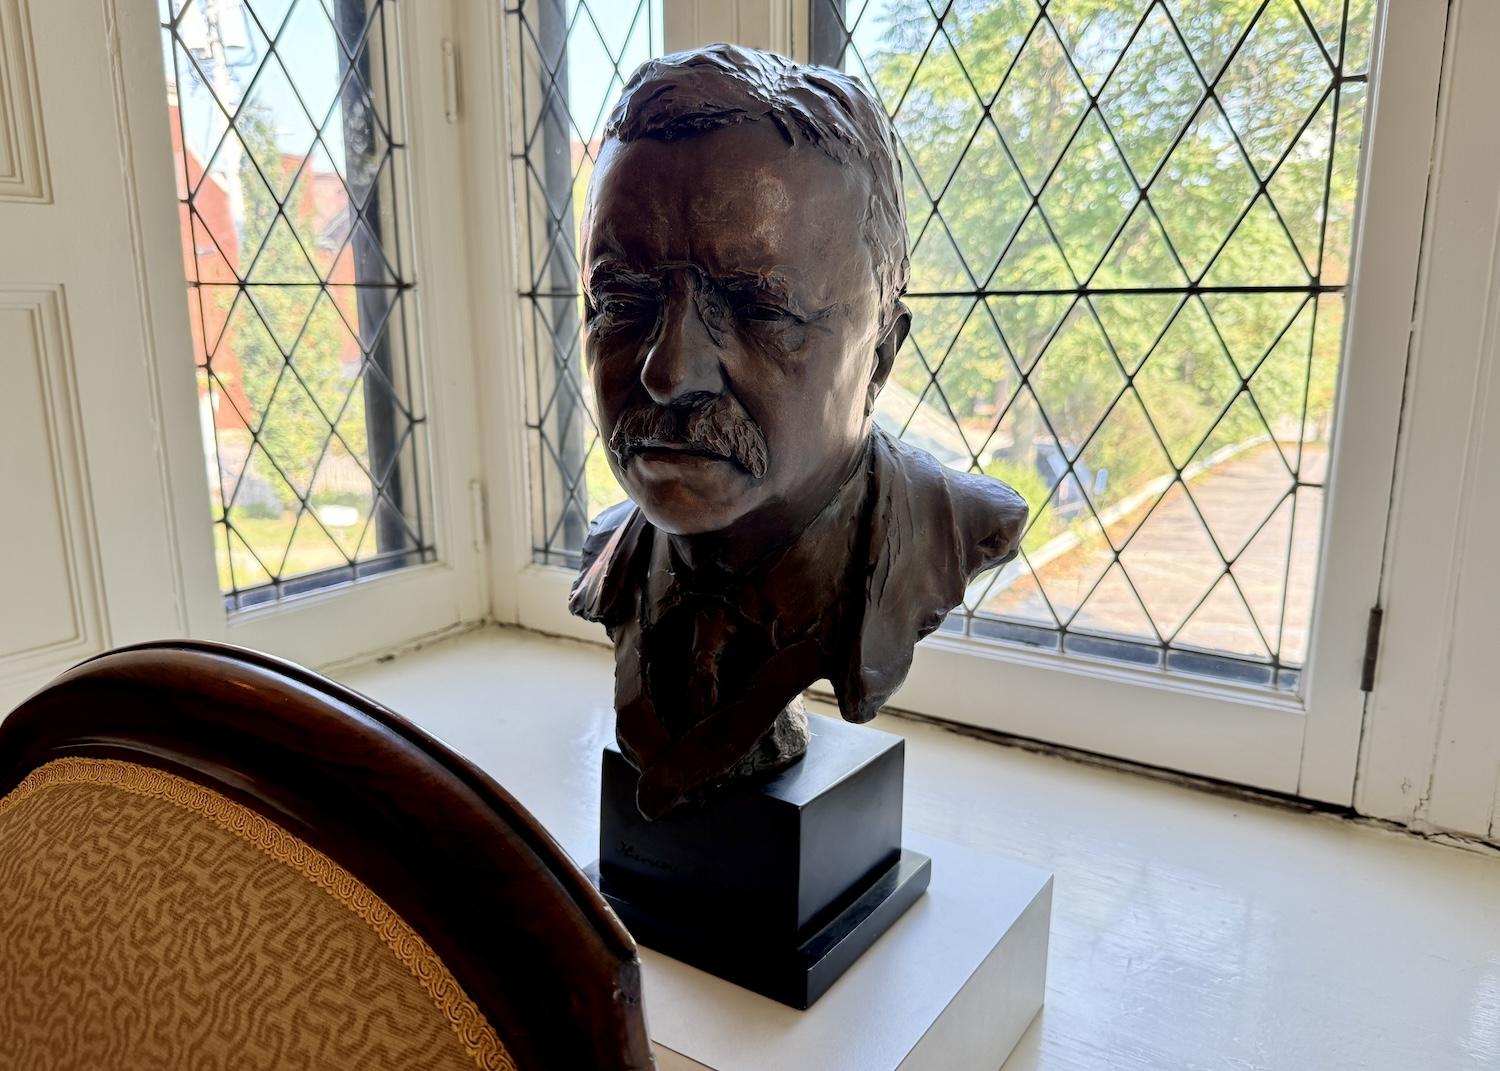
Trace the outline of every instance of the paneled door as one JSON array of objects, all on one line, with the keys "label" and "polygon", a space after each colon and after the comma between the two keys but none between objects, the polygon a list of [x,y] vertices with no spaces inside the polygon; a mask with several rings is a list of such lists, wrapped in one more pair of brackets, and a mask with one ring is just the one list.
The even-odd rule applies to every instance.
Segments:
[{"label": "paneled door", "polygon": [[144,218],[132,182],[136,154],[170,152],[164,122],[132,130],[126,116],[118,5],[113,2],[63,4],[0,0],[0,371],[0,591],[0,712],[66,666],[112,644],[193,631],[183,580],[184,568],[211,567],[209,536],[180,547],[174,517],[174,478],[167,456],[199,451],[191,424],[164,419],[164,409],[192,410],[191,376],[161,376],[153,334],[162,316],[183,317],[181,289],[153,286],[144,269],[153,257],[149,236],[171,238],[170,199],[147,199],[165,218]]},{"label": "paneled door", "polygon": [[63,668],[108,646],[173,635],[228,640],[320,666],[376,652],[483,617],[486,605],[470,300],[457,162],[463,134],[450,10],[380,0],[112,0],[59,4],[0,0],[0,408],[0,585],[0,712]]}]

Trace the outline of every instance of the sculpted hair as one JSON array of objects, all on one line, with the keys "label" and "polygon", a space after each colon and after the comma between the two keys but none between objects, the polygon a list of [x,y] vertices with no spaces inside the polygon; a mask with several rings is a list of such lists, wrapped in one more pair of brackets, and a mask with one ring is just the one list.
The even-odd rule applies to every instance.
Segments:
[{"label": "sculpted hair", "polygon": [[871,250],[880,298],[882,331],[909,281],[909,268],[903,188],[894,132],[884,110],[860,82],[832,68],[795,63],[775,54],[722,43],[699,50],[670,54],[643,64],[632,74],[605,128],[604,137],[626,143],[644,137],[668,142],[743,122],[771,121],[792,146],[810,145],[842,164],[856,162],[868,170],[872,194],[861,221],[861,230]]}]

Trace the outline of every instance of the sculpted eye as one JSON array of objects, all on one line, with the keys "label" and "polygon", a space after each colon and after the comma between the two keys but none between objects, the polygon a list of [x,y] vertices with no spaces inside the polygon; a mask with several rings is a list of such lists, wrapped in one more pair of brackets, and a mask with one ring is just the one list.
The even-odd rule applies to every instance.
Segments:
[{"label": "sculpted eye", "polygon": [[609,299],[602,304],[601,311],[607,316],[618,319],[626,319],[641,315],[644,310],[644,305],[640,302],[618,299]]},{"label": "sculpted eye", "polygon": [[786,319],[789,315],[786,310],[773,304],[760,302],[743,305],[737,310],[743,318],[754,321],[763,322],[777,322]]},{"label": "sculpted eye", "polygon": [[633,337],[643,334],[656,320],[659,311],[656,302],[649,298],[617,293],[586,294],[585,319],[591,339],[600,341],[618,336]]},{"label": "sculpted eye", "polygon": [[590,301],[587,307],[587,314],[590,319],[599,318],[612,323],[628,323],[643,319],[650,315],[651,307],[649,303],[641,300],[616,296],[606,296],[596,302]]}]

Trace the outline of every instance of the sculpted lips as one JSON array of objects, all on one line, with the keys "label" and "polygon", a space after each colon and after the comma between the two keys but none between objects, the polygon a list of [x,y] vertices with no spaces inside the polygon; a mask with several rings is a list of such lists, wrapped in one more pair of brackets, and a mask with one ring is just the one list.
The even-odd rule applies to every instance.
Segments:
[{"label": "sculpted lips", "polygon": [[690,443],[674,443],[643,441],[631,444],[627,449],[627,455],[637,455],[664,460],[687,460],[696,459],[722,461],[728,463],[737,463],[734,458],[710,449],[702,444]]},{"label": "sculpted lips", "polygon": [[622,413],[610,437],[609,447],[622,467],[636,456],[671,463],[697,463],[703,461],[732,462],[758,480],[765,476],[768,461],[766,440],[760,429],[743,409],[723,395],[708,402],[690,407],[639,406]]}]

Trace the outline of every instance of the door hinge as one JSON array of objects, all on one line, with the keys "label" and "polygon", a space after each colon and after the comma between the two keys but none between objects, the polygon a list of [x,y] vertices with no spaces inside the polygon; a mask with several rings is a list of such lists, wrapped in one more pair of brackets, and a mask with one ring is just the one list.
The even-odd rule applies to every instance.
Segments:
[{"label": "door hinge", "polygon": [[1367,627],[1366,642],[1361,675],[1361,691],[1367,693],[1373,691],[1380,644],[1383,609],[1377,605],[1370,611]]},{"label": "door hinge", "polygon": [[487,543],[487,530],[485,504],[485,489],[483,481],[474,479],[469,482],[472,544],[475,553],[482,553]]},{"label": "door hinge", "polygon": [[442,43],[444,114],[447,124],[456,124],[459,119],[459,97],[456,50],[454,43],[446,38]]}]

